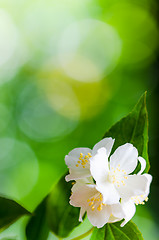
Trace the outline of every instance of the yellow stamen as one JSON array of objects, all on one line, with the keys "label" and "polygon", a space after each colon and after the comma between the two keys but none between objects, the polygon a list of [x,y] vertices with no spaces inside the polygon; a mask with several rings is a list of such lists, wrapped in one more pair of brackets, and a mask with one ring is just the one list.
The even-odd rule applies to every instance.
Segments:
[{"label": "yellow stamen", "polygon": [[89,206],[92,206],[93,204],[93,202],[91,202],[90,201]]},{"label": "yellow stamen", "polygon": [[100,204],[97,208],[98,211],[101,211],[102,210],[102,206]]},{"label": "yellow stamen", "polygon": [[95,208],[95,207],[96,206],[92,206],[91,208],[93,212]]}]

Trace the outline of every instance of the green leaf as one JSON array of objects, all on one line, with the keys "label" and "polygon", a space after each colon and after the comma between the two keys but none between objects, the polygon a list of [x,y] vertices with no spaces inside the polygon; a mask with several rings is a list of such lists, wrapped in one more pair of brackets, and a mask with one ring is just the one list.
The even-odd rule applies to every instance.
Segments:
[{"label": "green leaf", "polygon": [[46,240],[48,238],[49,230],[49,229],[46,218],[46,208],[47,196],[39,205],[34,212],[32,217],[30,219],[27,225],[26,230],[26,234],[27,240]]},{"label": "green leaf", "polygon": [[4,198],[5,197],[0,197],[0,229],[4,230],[5,229],[8,227],[19,218],[24,215],[26,214],[30,214],[30,212],[29,212],[24,208],[16,202],[10,199]]},{"label": "green leaf", "polygon": [[65,176],[63,176],[53,189],[51,193],[48,198],[47,207],[47,217],[50,229],[57,235],[63,238],[63,237],[67,237],[72,230],[81,223],[78,221],[79,215],[79,208],[72,207],[69,203],[69,198],[71,194],[71,190],[72,184],[65,181]]},{"label": "green leaf", "polygon": [[[137,104],[134,108],[133,111],[114,125],[105,133],[104,137],[110,137],[115,138],[115,143],[113,149],[114,150],[121,145],[125,144],[126,143],[131,143],[138,149],[139,155],[143,157],[146,161],[146,168],[144,172],[148,172],[148,171],[150,167],[148,156],[148,116],[146,106],[146,92],[145,92]],[[140,168],[140,166],[138,166],[134,173],[136,173]]]},{"label": "green leaf", "polygon": [[142,234],[140,232],[135,224],[131,221],[129,221],[124,227],[120,227],[121,222],[111,224],[107,223],[103,228],[97,229],[99,228],[94,228],[92,235],[90,240],[127,240],[143,240]]}]

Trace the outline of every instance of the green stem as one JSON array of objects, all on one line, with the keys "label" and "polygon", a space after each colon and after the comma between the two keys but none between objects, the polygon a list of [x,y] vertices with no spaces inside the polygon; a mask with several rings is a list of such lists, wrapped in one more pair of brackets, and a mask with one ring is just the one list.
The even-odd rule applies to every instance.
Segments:
[{"label": "green stem", "polygon": [[87,236],[93,231],[94,227],[93,226],[90,230],[83,234],[79,236],[72,239],[70,240],[78,240],[82,239]]}]

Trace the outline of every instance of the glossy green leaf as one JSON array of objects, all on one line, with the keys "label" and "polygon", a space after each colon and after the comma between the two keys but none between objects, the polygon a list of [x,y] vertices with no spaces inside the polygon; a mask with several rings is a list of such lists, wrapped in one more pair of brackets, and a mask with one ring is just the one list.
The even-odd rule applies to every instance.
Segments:
[{"label": "glossy green leaf", "polygon": [[47,240],[49,232],[49,230],[46,218],[46,208],[47,196],[40,204],[36,209],[33,214],[33,215],[30,219],[27,225],[26,230],[26,234],[27,240]]},{"label": "glossy green leaf", "polygon": [[[148,172],[150,166],[148,158],[148,116],[146,106],[146,93],[144,93],[137,104],[134,108],[133,111],[114,125],[105,133],[104,137],[110,137],[115,138],[115,143],[113,149],[114,150],[119,146],[126,143],[132,143],[138,150],[139,156],[142,156],[146,161],[146,168],[144,172]],[[139,169],[139,165],[138,167],[134,173],[136,173]]]},{"label": "glossy green leaf", "polygon": [[4,229],[11,225],[14,222],[19,218],[24,215],[27,214],[31,214],[28,211],[16,202],[13,200],[2,197],[0,197],[0,229]]},{"label": "glossy green leaf", "polygon": [[70,182],[66,182],[65,180],[65,176],[63,176],[53,189],[51,193],[48,198],[47,207],[47,216],[50,229],[57,235],[61,237],[65,237],[69,235],[69,234],[74,228],[80,224],[78,220],[79,216],[79,208],[72,207],[69,203],[69,196],[70,198],[72,184]]},{"label": "glossy green leaf", "polygon": [[121,222],[111,224],[107,223],[104,227],[99,229],[95,228],[94,229],[91,237],[90,240],[127,240],[143,240],[142,234],[140,232],[135,224],[131,221],[129,221],[124,227],[120,227],[120,224]]}]

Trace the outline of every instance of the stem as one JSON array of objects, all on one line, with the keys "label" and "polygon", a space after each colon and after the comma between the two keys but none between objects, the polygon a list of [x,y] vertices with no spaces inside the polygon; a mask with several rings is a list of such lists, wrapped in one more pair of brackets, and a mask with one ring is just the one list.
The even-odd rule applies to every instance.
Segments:
[{"label": "stem", "polygon": [[70,240],[78,240],[82,239],[87,236],[93,231],[94,227],[93,227],[85,233],[79,236],[72,239]]}]

